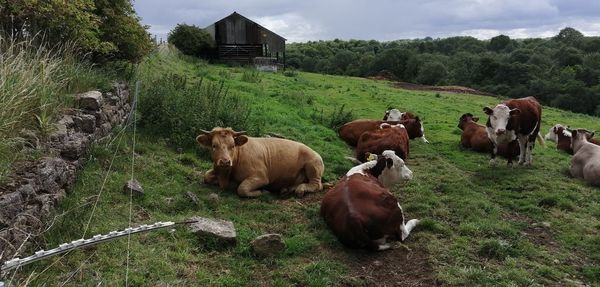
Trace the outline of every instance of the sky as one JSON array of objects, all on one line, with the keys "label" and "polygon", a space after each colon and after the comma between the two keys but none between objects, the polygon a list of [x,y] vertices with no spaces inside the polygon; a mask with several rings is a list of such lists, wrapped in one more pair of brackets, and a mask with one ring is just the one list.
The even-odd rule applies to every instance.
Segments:
[{"label": "sky", "polygon": [[481,39],[487,39],[502,34],[515,38],[546,37],[554,36],[564,27],[575,28],[587,36],[600,36],[600,0],[356,0],[350,1],[334,0],[144,0],[134,0],[135,9],[142,19],[142,23],[150,26],[149,31],[159,39],[166,40],[169,31],[179,23],[195,25],[203,28],[227,16],[235,11],[241,14],[287,39],[287,43],[339,39],[346,40],[353,39],[386,41],[429,37],[440,38],[455,36],[471,36]]}]

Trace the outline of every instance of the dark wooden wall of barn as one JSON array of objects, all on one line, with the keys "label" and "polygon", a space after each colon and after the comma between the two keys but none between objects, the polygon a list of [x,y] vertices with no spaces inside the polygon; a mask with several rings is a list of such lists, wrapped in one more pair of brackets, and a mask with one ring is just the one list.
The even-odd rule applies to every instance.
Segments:
[{"label": "dark wooden wall of barn", "polygon": [[285,39],[249,20],[237,14],[234,14],[215,23],[215,38],[217,45],[229,44],[244,45],[258,45],[267,44],[271,53],[281,52],[285,52]]}]

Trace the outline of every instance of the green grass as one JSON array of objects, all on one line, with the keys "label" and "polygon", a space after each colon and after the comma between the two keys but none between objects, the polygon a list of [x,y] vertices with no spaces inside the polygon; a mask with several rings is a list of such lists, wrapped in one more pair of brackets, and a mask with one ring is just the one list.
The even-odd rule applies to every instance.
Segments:
[{"label": "green grass", "polygon": [[[497,104],[499,99],[469,95],[407,91],[394,88],[385,83],[358,78],[331,76],[299,72],[294,78],[279,74],[260,73],[260,82],[244,82],[245,69],[208,65],[164,51],[145,62],[141,68],[164,74],[175,73],[187,76],[191,83],[200,80],[223,81],[230,91],[251,103],[252,136],[273,132],[307,144],[322,155],[326,165],[325,180],[334,182],[352,166],[343,156],[351,155],[351,150],[337,136],[325,118],[344,106],[358,118],[381,118],[386,108],[392,106],[415,113],[424,119],[425,133],[431,144],[412,141],[407,165],[414,171],[414,179],[405,186],[392,190],[402,203],[409,218],[420,218],[422,222],[405,242],[410,249],[423,245],[429,254],[435,278],[445,286],[560,286],[579,281],[595,286],[600,285],[600,194],[598,189],[568,176],[569,156],[555,150],[552,142],[547,149],[535,146],[533,167],[488,167],[488,156],[459,149],[458,118],[467,111],[484,118],[482,106]],[[319,216],[319,200],[281,199],[269,193],[257,199],[241,199],[232,191],[220,192],[214,187],[202,184],[200,173],[211,167],[205,151],[200,148],[185,150],[180,155],[163,139],[153,137],[143,129],[137,137],[135,175],[145,188],[147,194],[133,201],[133,225],[164,220],[178,221],[196,215],[233,220],[239,235],[236,247],[225,248],[197,239],[182,227],[134,236],[131,241],[130,284],[137,286],[331,286],[362,279],[352,278],[352,265],[325,255],[352,252],[340,245]],[[57,214],[64,214],[42,238],[47,247],[80,238],[90,213],[90,205],[98,191],[116,147],[117,155],[88,233],[92,235],[126,227],[128,219],[128,197],[120,189],[130,175],[131,133],[126,133],[120,147],[98,145],[92,154],[74,189],[61,204]],[[68,286],[120,285],[124,284],[127,239],[120,239],[85,250],[74,251],[29,283],[33,286],[56,286],[69,278]],[[255,258],[249,248],[249,242],[262,233],[282,233],[288,247],[284,253],[272,259]],[[545,108],[543,114],[542,132],[556,123],[598,130],[600,125],[598,118]],[[22,282],[49,266],[56,258],[37,263],[19,270],[16,281]],[[192,203],[185,195],[190,190],[201,199],[199,206]],[[209,201],[208,194],[219,192],[219,202]]]}]

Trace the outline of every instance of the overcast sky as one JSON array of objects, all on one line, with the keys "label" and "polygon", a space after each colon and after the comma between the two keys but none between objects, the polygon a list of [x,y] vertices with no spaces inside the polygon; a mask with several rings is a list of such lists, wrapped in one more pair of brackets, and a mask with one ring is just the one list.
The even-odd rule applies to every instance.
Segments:
[{"label": "overcast sky", "polygon": [[555,36],[563,27],[572,27],[589,36],[600,36],[600,0],[367,0],[344,1],[340,0],[249,0],[241,1],[217,0],[135,0],[135,7],[143,23],[150,26],[150,33],[166,40],[168,32],[178,23],[194,24],[203,28],[236,11],[287,39],[288,43],[295,42],[305,42],[310,40],[355,39],[387,41],[391,40],[421,38],[429,36],[434,38],[464,35],[485,39],[501,34],[515,38]]}]

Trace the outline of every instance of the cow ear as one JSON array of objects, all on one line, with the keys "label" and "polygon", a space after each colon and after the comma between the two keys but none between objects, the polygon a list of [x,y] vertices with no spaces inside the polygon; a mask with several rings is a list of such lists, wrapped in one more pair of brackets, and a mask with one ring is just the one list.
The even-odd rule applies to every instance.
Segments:
[{"label": "cow ear", "polygon": [[488,107],[484,107],[483,110],[487,115],[491,115],[493,114],[493,110],[492,109]]},{"label": "cow ear", "polygon": [[210,145],[211,147],[211,135],[209,134],[203,134],[196,137],[196,140],[200,145],[209,147]]},{"label": "cow ear", "polygon": [[571,130],[572,138],[573,139],[575,139],[577,135],[577,130],[573,130],[572,132]]},{"label": "cow ear", "polygon": [[595,131],[591,131],[590,134],[589,139],[593,138],[595,134]]},{"label": "cow ear", "polygon": [[479,117],[474,117],[471,119],[475,122],[478,122],[479,121]]},{"label": "cow ear", "polygon": [[241,135],[236,137],[235,136],[234,141],[236,146],[241,146],[248,142],[248,137],[245,135]]},{"label": "cow ear", "polygon": [[516,115],[520,114],[520,110],[517,108],[513,109],[511,109],[509,113],[511,115]]},{"label": "cow ear", "polygon": [[422,120],[417,116],[416,115],[415,119],[418,123],[419,122]]},{"label": "cow ear", "polygon": [[393,165],[393,159],[389,158],[386,159],[386,164],[388,168],[391,168]]}]

